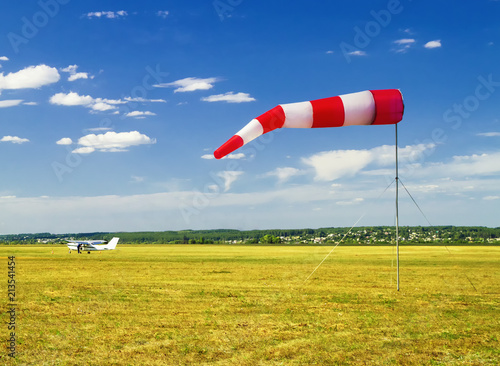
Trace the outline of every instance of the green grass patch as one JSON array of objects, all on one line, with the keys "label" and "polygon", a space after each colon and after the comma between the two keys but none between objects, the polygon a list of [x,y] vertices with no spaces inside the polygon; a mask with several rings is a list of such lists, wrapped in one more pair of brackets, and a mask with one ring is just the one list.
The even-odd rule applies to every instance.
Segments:
[{"label": "green grass patch", "polygon": [[[393,247],[338,247],[307,282],[306,279],[332,247],[151,245],[147,246],[124,246],[113,252],[69,255],[63,247],[0,246],[0,256],[7,268],[7,256],[16,255],[17,325],[17,357],[13,360],[8,357],[6,347],[0,354],[0,361],[5,364],[62,365],[106,364],[115,365],[183,365],[187,364],[244,365],[364,364],[379,365],[493,365],[499,364],[500,334],[500,247],[401,247],[401,291],[396,291],[396,271]],[[7,339],[7,314],[3,311],[3,339]],[[8,309],[8,299],[5,291],[1,309]]]}]

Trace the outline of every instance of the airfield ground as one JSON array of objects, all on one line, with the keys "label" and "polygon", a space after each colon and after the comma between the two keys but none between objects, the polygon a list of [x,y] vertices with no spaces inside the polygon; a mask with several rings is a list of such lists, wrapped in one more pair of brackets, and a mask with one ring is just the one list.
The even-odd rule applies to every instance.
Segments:
[{"label": "airfield ground", "polygon": [[[198,364],[225,365],[340,365],[347,364],[394,365],[495,365],[500,363],[500,247],[401,247],[401,291],[396,291],[395,253],[392,247],[338,247],[309,280],[304,281],[332,248],[325,247],[189,245],[135,246],[119,245],[116,251],[87,254],[69,254],[65,246],[0,246],[4,289],[0,298],[2,306],[2,338],[5,346],[0,349],[0,363],[24,365],[175,365]],[[7,346],[10,302],[7,294],[8,256],[15,256],[16,302],[16,356],[11,359]]]}]

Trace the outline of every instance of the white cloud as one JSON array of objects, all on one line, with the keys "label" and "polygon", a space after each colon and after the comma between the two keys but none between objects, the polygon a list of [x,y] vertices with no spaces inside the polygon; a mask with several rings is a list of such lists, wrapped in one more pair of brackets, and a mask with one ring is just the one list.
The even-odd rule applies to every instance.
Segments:
[{"label": "white cloud", "polygon": [[10,107],[17,106],[23,102],[23,100],[1,100],[0,103],[0,108],[5,108]]},{"label": "white cloud", "polygon": [[15,144],[21,144],[27,142],[29,142],[29,139],[17,137],[18,136],[4,136],[1,140],[0,138],[0,142],[11,142]]},{"label": "white cloud", "polygon": [[[367,150],[338,150],[321,152],[313,155],[307,158],[302,158],[302,162],[314,168],[316,175],[314,180],[323,181],[332,181],[340,178],[353,176],[372,163],[380,166],[384,166],[394,164],[395,154],[395,146],[384,145]],[[423,154],[427,154],[435,148],[435,144],[419,144],[417,145],[411,145],[398,149],[399,158],[401,163],[418,161]]]},{"label": "white cloud", "polygon": [[71,145],[73,142],[71,138],[62,138],[56,142],[56,144],[61,145]]},{"label": "white cloud", "polygon": [[182,79],[169,83],[165,83],[153,85],[155,87],[161,88],[172,87],[176,88],[174,91],[175,93],[180,92],[190,92],[198,90],[207,90],[213,88],[213,84],[219,81],[219,79],[214,77],[210,78],[203,78],[190,77]]},{"label": "white cloud", "polygon": [[435,41],[430,41],[425,44],[424,47],[428,49],[439,48],[442,46],[441,41],[442,40],[433,40]]},{"label": "white cloud", "polygon": [[51,104],[69,106],[88,106],[94,103],[94,99],[90,96],[80,96],[78,93],[72,92],[66,94],[64,93],[58,93],[52,96],[49,101]]},{"label": "white cloud", "polygon": [[0,61],[9,61],[9,58],[5,56],[1,56],[0,59]]},{"label": "white cloud", "polygon": [[348,53],[348,55],[353,56],[366,56],[367,54],[366,52],[359,50],[355,51],[353,51]]},{"label": "white cloud", "polygon": [[112,130],[112,128],[106,127],[99,127],[95,128],[88,128],[87,131],[95,132],[108,131]]},{"label": "white cloud", "polygon": [[394,43],[400,45],[411,44],[415,43],[415,39],[409,39],[405,38],[407,39],[401,39],[394,41]]},{"label": "white cloud", "polygon": [[405,52],[416,42],[415,39],[405,38],[403,39],[401,39],[394,41],[395,44],[399,46],[399,48],[395,49],[395,52],[399,53],[403,53]]},{"label": "white cloud", "polygon": [[273,176],[278,178],[278,183],[283,183],[287,181],[291,178],[295,176],[297,176],[305,174],[305,172],[296,168],[290,167],[284,167],[282,168],[278,168],[273,171],[266,173],[265,176]]},{"label": "white cloud", "polygon": [[216,175],[224,180],[224,192],[226,192],[230,189],[232,184],[244,173],[240,171],[224,171],[217,173],[218,174]]},{"label": "white cloud", "polygon": [[144,182],[145,178],[144,177],[136,176],[131,176],[132,180],[130,181],[134,183],[139,183]]},{"label": "white cloud", "polygon": [[72,152],[72,153],[79,154],[89,154],[95,151],[96,150],[92,147],[79,147],[81,148],[74,149]]},{"label": "white cloud", "polygon": [[152,112],[148,111],[133,111],[126,114],[125,115],[126,117],[143,118],[146,116],[155,116],[156,114]]},{"label": "white cloud", "polygon": [[465,156],[454,156],[451,162],[442,163],[444,162],[430,164],[427,166],[419,168],[415,171],[415,175],[422,176],[449,177],[458,178],[473,176],[484,176],[500,174],[500,151],[488,154],[476,154]]},{"label": "white cloud", "polygon": [[30,66],[17,72],[6,74],[0,73],[0,90],[31,89],[41,88],[40,87],[58,82],[61,79],[57,69],[44,65],[39,65],[37,66]]},{"label": "white cloud", "polygon": [[[230,154],[221,159],[224,159],[237,160],[246,158],[246,155],[243,153],[233,153],[235,154]],[[215,158],[213,154],[204,154],[206,155],[202,155],[201,158],[207,160],[211,160],[215,159]]]},{"label": "white cloud", "polygon": [[477,136],[488,137],[500,137],[500,132],[488,132],[484,133],[478,133]]},{"label": "white cloud", "polygon": [[158,11],[156,14],[156,15],[165,19],[169,15],[169,11]]},{"label": "white cloud", "polygon": [[92,80],[95,76],[89,76],[89,74],[85,72],[77,72],[78,65],[71,65],[67,67],[60,70],[63,72],[66,72],[70,74],[69,78],[68,76],[68,81],[74,81],[80,79],[86,79],[91,78]]},{"label": "white cloud", "polygon": [[235,160],[243,159],[247,157],[246,156],[244,153],[235,153],[227,155],[224,158]]},{"label": "white cloud", "polygon": [[127,147],[156,143],[156,140],[149,137],[136,131],[116,133],[116,132],[111,131],[104,134],[91,134],[81,137],[78,141],[78,145],[83,146],[73,151],[76,153],[90,153],[94,151],[111,152],[126,151]]},{"label": "white cloud", "polygon": [[500,196],[487,196],[483,197],[483,200],[499,200],[500,198]]},{"label": "white cloud", "polygon": [[73,74],[68,77],[68,81],[74,81],[80,79],[87,79],[89,78],[88,73],[82,72],[77,73]]},{"label": "white cloud", "polygon": [[162,99],[147,99],[140,97],[134,97],[136,98],[128,97],[124,97],[124,100],[128,102],[155,102],[166,103],[166,100]]},{"label": "white cloud", "polygon": [[206,97],[201,98],[202,101],[211,102],[222,102],[235,103],[250,102],[255,101],[255,98],[251,97],[248,93],[243,93],[241,92],[234,94],[234,92],[228,92],[228,93],[216,95],[213,95]]},{"label": "white cloud", "polygon": [[373,160],[372,154],[367,150],[337,150],[318,153],[308,158],[303,158],[302,162],[314,168],[316,172],[315,180],[326,181],[335,180],[345,176],[352,176],[365,167]]},{"label": "white cloud", "polygon": [[95,111],[102,111],[100,112],[106,111],[113,110],[117,109],[117,107],[107,103],[99,101],[98,103],[97,101],[91,105],[90,108]]},{"label": "white cloud", "polygon": [[[136,98],[132,98],[126,97],[125,100],[118,99],[94,98],[88,95],[82,96],[77,93],[73,92],[66,93],[58,93],[54,95],[49,99],[51,104],[67,106],[83,106],[89,108],[93,111],[101,112],[114,110],[118,109],[117,105],[121,105],[130,102],[135,101]],[[142,102],[163,102],[163,100],[151,100],[141,99]],[[150,116],[152,112],[143,112]],[[114,112],[117,114],[118,110]]]},{"label": "white cloud", "polygon": [[125,11],[121,10],[122,11],[106,11],[94,12],[90,12],[86,14],[86,17],[90,19],[95,18],[104,18],[113,19],[127,16],[129,14]]},{"label": "white cloud", "polygon": [[34,106],[39,104],[36,102],[24,102],[23,105]]}]

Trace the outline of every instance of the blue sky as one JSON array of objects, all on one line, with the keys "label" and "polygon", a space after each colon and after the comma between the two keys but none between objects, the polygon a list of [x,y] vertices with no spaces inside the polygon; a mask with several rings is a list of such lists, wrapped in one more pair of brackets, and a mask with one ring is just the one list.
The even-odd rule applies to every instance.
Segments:
[{"label": "blue sky", "polygon": [[283,129],[264,135],[222,160],[212,159],[212,152],[255,117],[281,103],[299,102],[372,89],[400,88],[405,100],[405,116],[399,125],[400,177],[425,214],[425,219],[402,188],[400,215],[401,225],[468,225],[499,226],[500,180],[500,51],[500,1],[366,1],[336,2],[219,0],[213,1],[107,1],[44,0],[5,3],[0,14],[0,164],[3,179],[0,185],[0,233],[170,230],[231,228],[248,229],[342,226],[361,225],[394,225],[394,126],[370,126],[321,129]]}]

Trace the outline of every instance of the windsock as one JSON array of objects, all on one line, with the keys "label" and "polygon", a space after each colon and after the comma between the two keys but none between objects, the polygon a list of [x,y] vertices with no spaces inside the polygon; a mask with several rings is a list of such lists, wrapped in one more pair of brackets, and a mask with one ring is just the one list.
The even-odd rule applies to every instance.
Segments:
[{"label": "windsock", "polygon": [[398,89],[388,89],[386,90],[370,90],[310,101],[296,103],[282,104],[277,106],[252,120],[225,143],[214,152],[215,159],[220,159],[263,134],[282,127],[291,128],[315,128],[336,127],[358,125],[375,125],[396,124],[402,120],[404,109],[402,94]]}]

